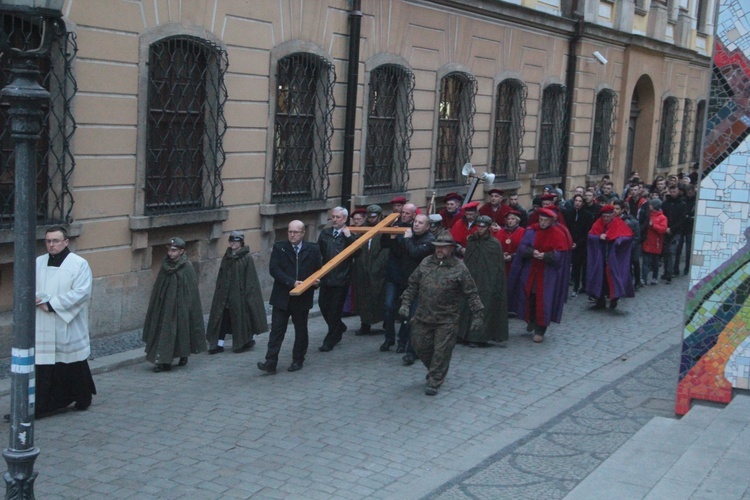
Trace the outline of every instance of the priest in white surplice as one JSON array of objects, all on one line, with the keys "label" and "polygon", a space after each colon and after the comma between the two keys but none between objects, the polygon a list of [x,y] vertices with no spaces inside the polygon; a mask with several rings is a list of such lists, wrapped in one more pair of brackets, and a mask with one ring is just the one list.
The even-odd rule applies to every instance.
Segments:
[{"label": "priest in white surplice", "polygon": [[44,238],[48,253],[36,258],[36,348],[35,357],[36,377],[35,411],[37,419],[75,403],[73,410],[83,411],[88,408],[96,391],[87,360],[90,354],[88,311],[92,287],[92,272],[86,260],[70,251],[67,232],[64,227],[56,226],[48,229]]}]

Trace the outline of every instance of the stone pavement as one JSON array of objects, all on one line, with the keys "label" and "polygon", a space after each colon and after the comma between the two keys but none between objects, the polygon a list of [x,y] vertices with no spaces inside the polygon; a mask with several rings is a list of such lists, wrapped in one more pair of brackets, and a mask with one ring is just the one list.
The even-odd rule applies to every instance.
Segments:
[{"label": "stone pavement", "polygon": [[[514,492],[495,482],[477,497],[562,497],[616,448],[616,442],[647,422],[648,414],[670,416],[677,366],[687,280],[683,277],[671,285],[648,286],[614,311],[591,311],[585,296],[569,300],[561,325],[552,325],[543,344],[533,344],[521,321],[513,320],[508,345],[480,350],[457,346],[447,381],[436,398],[423,395],[425,369],[420,365],[402,367],[399,354],[378,352],[382,336],[355,337],[356,318],[346,319],[349,329],[340,345],[329,354],[316,351],[325,333],[322,317],[310,319],[311,344],[304,370],[292,374],[284,370],[291,361],[291,337],[284,343],[277,376],[259,372],[254,363],[263,359],[265,334],[254,352],[191,356],[188,367],[154,375],[139,349],[94,360],[98,393],[89,412],[63,414],[36,422],[35,444],[42,450],[37,462],[36,494],[41,498],[284,498],[421,498],[426,496],[450,498],[482,470],[507,473],[531,485]],[[602,426],[603,441],[584,434],[579,444],[572,443],[578,433],[569,423],[586,419],[588,427]],[[580,474],[557,479],[555,462],[583,462]],[[503,450],[541,467],[525,476],[518,460],[511,466]],[[560,459],[562,449],[578,449],[579,453]],[[610,392],[620,386],[623,392],[610,402]],[[642,412],[635,415],[620,415],[624,408]],[[8,395],[3,395],[0,404],[8,406]]]}]

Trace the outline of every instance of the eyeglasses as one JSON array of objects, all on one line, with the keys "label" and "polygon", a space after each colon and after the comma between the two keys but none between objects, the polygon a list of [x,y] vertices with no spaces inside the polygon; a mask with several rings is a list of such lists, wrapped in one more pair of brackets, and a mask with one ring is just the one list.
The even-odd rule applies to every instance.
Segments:
[{"label": "eyeglasses", "polygon": [[291,234],[297,234],[302,233],[305,231],[303,230],[288,230],[288,233]]},{"label": "eyeglasses", "polygon": [[57,244],[67,240],[68,239],[45,239],[45,243],[50,244]]}]

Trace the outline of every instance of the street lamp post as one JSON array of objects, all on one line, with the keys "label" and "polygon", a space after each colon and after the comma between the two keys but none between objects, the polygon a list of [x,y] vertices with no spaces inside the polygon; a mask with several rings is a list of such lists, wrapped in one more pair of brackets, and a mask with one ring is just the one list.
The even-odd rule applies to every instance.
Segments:
[{"label": "street lamp post", "polygon": [[[34,471],[34,462],[40,451],[34,444],[34,390],[35,304],[36,165],[36,144],[44,124],[42,107],[49,99],[50,95],[39,83],[39,57],[46,57],[65,0],[0,0],[0,10],[2,14],[2,51],[12,54],[13,63],[10,83],[0,92],[10,105],[9,111],[11,136],[14,144],[15,163],[14,206],[14,267],[13,340],[11,370],[11,405],[9,446],[2,451],[9,469],[3,476],[6,483],[6,499],[34,499],[33,483],[38,473]],[[41,41],[34,47],[30,46],[29,28],[39,26]]]}]

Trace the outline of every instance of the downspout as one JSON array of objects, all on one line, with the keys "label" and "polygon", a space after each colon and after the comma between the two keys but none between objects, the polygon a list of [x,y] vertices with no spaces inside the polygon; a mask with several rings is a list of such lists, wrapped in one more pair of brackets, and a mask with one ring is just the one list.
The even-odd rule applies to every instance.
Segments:
[{"label": "downspout", "polygon": [[353,167],[354,148],[358,77],[361,23],[362,14],[361,9],[361,0],[352,0],[352,7],[349,14],[349,54],[347,76],[347,85],[344,136],[343,166],[342,173],[341,206],[348,209],[351,207],[352,195]]},{"label": "downspout", "polygon": [[569,152],[571,141],[574,101],[573,103],[576,79],[576,71],[578,55],[578,43],[582,37],[584,30],[584,18],[578,11],[578,0],[574,0],[571,18],[576,21],[575,32],[569,41],[568,50],[568,61],[566,72],[566,117],[564,137],[563,157],[561,175],[561,188],[565,197],[568,171]]}]

